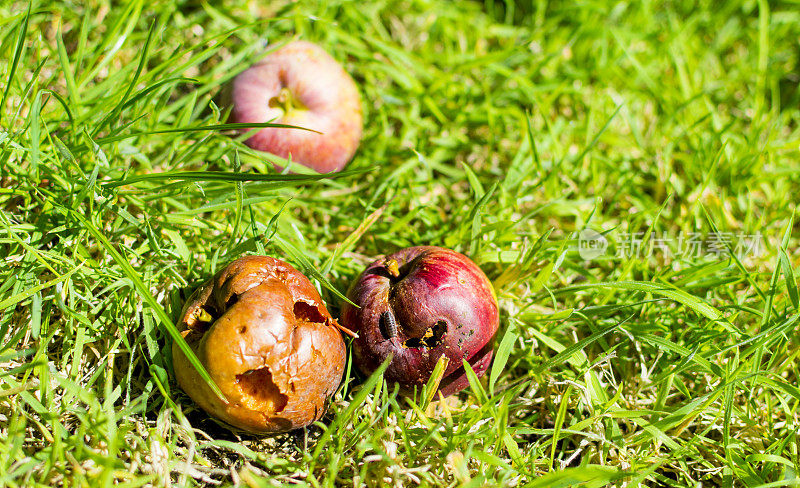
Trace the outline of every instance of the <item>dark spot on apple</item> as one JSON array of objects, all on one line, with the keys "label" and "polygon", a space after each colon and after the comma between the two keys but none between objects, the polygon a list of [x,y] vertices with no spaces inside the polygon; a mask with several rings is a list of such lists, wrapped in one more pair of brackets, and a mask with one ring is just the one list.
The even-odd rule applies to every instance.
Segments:
[{"label": "dark spot on apple", "polygon": [[239,328],[238,331],[239,334],[245,334],[247,331],[247,327],[243,326]]},{"label": "dark spot on apple", "polygon": [[388,287],[388,300],[389,302],[393,302],[396,300],[399,287],[395,286],[394,287],[394,283]]},{"label": "dark spot on apple", "polygon": [[392,275],[388,269],[384,267],[377,267],[372,270],[371,271],[372,274],[386,278],[387,278],[392,281],[396,280],[396,277]]},{"label": "dark spot on apple", "polygon": [[300,301],[299,301],[294,304],[293,312],[298,321],[302,321],[314,323],[326,323],[325,319],[316,306]]},{"label": "dark spot on apple", "polygon": [[419,259],[416,258],[402,264],[394,259],[388,259],[383,262],[383,266],[374,268],[372,271],[376,275],[388,278],[391,284],[395,284],[401,281],[408,276],[417,264]]},{"label": "dark spot on apple", "polygon": [[287,275],[287,271],[283,269],[279,269],[275,271],[275,275],[277,279],[283,283],[286,283],[288,277]]},{"label": "dark spot on apple", "polygon": [[432,348],[437,346],[443,342],[444,336],[447,330],[447,325],[445,321],[441,320],[436,322],[433,326],[427,329],[424,335],[420,338],[409,338],[404,343],[405,347],[410,348]]}]

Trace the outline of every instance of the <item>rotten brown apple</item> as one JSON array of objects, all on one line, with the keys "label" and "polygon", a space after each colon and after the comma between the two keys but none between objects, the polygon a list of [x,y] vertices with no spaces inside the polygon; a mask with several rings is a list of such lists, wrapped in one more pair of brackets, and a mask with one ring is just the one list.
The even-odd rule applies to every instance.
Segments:
[{"label": "rotten brown apple", "polygon": [[260,123],[271,122],[295,126],[310,130],[268,127],[258,130],[246,142],[251,148],[272,153],[323,173],[339,171],[349,162],[358,147],[362,132],[361,98],[354,81],[335,59],[317,45],[304,41],[296,41],[287,44],[271,53],[262,61],[238,75],[234,81],[232,89],[232,121],[240,123]]},{"label": "rotten brown apple", "polygon": [[184,308],[181,323],[183,336],[227,399],[224,403],[205,383],[177,345],[173,343],[173,358],[176,377],[182,389],[209,414],[237,428],[254,433],[270,433],[283,432],[307,425],[321,417],[324,412],[326,400],[333,394],[340,383],[344,367],[346,351],[336,320],[331,317],[318,292],[306,277],[287,263],[267,256],[246,256],[234,261],[196,291]]},{"label": "rotten brown apple", "polygon": [[421,246],[404,249],[378,259],[368,266],[351,288],[347,297],[359,307],[345,305],[341,321],[345,327],[359,333],[353,344],[354,362],[363,373],[370,374],[390,356],[394,356],[384,375],[387,381],[399,383],[406,393],[420,387],[428,381],[439,359],[444,355],[449,361],[438,389],[444,396],[454,393],[469,385],[461,360],[466,360],[480,378],[488,368],[493,354],[492,343],[498,327],[498,307],[492,284],[476,264],[460,253],[440,247]]}]

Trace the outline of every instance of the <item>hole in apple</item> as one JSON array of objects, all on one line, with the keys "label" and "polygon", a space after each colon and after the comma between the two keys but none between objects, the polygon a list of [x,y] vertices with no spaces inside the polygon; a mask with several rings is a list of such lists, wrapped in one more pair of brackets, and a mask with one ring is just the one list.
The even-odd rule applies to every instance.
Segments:
[{"label": "hole in apple", "polygon": [[286,407],[288,400],[287,395],[283,394],[273,380],[272,375],[268,367],[265,366],[257,369],[249,370],[242,374],[236,375],[236,381],[243,395],[242,403],[247,409],[265,412],[270,411],[274,413],[279,413]]},{"label": "hole in apple", "polygon": [[224,308],[227,310],[237,303],[239,299],[239,295],[238,295],[234,293],[226,300]]},{"label": "hole in apple", "polygon": [[296,318],[299,321],[315,323],[325,323],[326,321],[325,317],[320,312],[317,306],[312,305],[301,301],[295,302],[293,311]]},{"label": "hole in apple", "polygon": [[441,344],[447,331],[447,325],[445,321],[441,320],[436,322],[433,326],[428,328],[425,333],[421,338],[409,338],[403,343],[406,348],[418,348],[422,347],[427,348],[433,348]]}]

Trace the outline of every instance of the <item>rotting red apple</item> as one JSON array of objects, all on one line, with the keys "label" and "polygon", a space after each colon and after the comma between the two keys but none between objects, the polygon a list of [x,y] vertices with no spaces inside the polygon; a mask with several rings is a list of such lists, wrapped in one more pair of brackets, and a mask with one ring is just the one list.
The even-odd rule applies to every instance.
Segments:
[{"label": "rotting red apple", "polygon": [[293,41],[271,53],[265,59],[238,75],[232,84],[232,121],[239,123],[260,123],[271,122],[290,125],[312,130],[267,127],[260,129],[246,141],[251,148],[275,154],[323,173],[340,171],[352,158],[358,146],[362,133],[362,118],[361,99],[355,82],[339,63],[320,47],[307,41]]},{"label": "rotting red apple", "polygon": [[237,428],[254,433],[278,433],[305,426],[320,418],[324,412],[326,400],[334,393],[341,380],[345,362],[346,350],[335,319],[331,317],[318,292],[306,277],[286,262],[266,256],[246,256],[234,261],[196,291],[184,308],[181,323],[183,336],[227,399],[224,403],[202,379],[177,345],[173,343],[173,363],[178,383],[187,394],[208,413]]},{"label": "rotting red apple", "polygon": [[344,326],[359,333],[353,344],[354,362],[363,373],[370,374],[392,354],[393,358],[384,375],[387,381],[399,383],[406,394],[428,382],[441,355],[450,360],[438,389],[445,397],[464,388],[469,384],[461,359],[466,360],[480,378],[488,369],[493,353],[492,344],[499,322],[497,300],[491,283],[477,265],[464,255],[448,249],[430,246],[419,246],[404,249],[378,259],[368,266],[351,288],[347,297],[359,307],[346,304],[341,318]]}]

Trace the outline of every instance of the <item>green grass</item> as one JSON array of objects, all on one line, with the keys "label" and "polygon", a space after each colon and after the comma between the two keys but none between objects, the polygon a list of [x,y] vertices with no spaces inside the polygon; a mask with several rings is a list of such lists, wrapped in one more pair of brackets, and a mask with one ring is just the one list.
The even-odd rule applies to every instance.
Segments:
[{"label": "green grass", "polygon": [[[228,2],[96,2],[0,3],[0,486],[277,485],[516,486],[792,486],[800,484],[799,304],[796,276],[800,261],[795,203],[800,187],[800,6],[796,1],[625,3],[520,1]],[[173,382],[170,329],[188,292],[227,262],[248,251],[284,258],[313,278],[336,315],[349,283],[375,255],[418,243],[448,246],[472,256],[495,283],[502,310],[496,362],[486,378],[446,402],[405,399],[378,377],[363,379],[350,370],[323,420],[305,431],[266,438],[237,435],[212,422]],[[264,45],[298,36],[319,43],[351,71],[363,94],[366,125],[361,148],[345,173],[331,178],[281,178],[266,159],[231,136],[221,92],[230,79],[262,55]],[[689,255],[678,250],[680,237],[706,240],[712,232],[762,236],[761,253]],[[586,261],[577,250],[584,228],[605,233],[610,244],[606,255]],[[629,237],[666,239],[668,249],[630,253]]]}]

